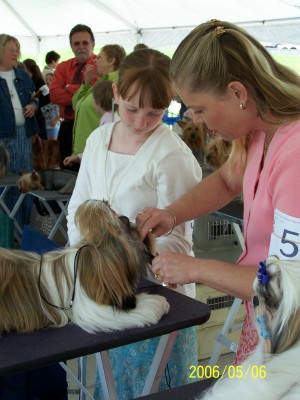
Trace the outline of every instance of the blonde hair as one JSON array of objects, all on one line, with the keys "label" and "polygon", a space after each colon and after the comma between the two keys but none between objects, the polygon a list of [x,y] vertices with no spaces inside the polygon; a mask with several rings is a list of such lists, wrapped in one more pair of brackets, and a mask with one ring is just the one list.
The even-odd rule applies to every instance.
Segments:
[{"label": "blonde hair", "polygon": [[[267,110],[279,118],[284,118],[286,123],[296,120],[300,118],[300,79],[297,74],[275,61],[264,47],[244,30],[233,24],[224,21],[212,20],[198,26],[178,46],[171,61],[170,76],[176,87],[188,90],[193,93],[198,92],[209,92],[218,95],[224,94],[229,83],[233,81],[240,81],[250,93],[257,108],[257,115],[264,119],[264,114]],[[237,139],[230,156],[233,167],[240,159],[241,153],[237,154],[236,150],[244,152],[243,161],[247,159],[247,147],[249,140]]]},{"label": "blonde hair", "polygon": [[20,43],[17,38],[14,37],[10,35],[6,34],[0,34],[0,61],[2,60],[2,56],[4,47],[8,42],[12,41],[17,45],[19,52],[18,59],[19,59],[21,55],[20,50],[21,46]]}]

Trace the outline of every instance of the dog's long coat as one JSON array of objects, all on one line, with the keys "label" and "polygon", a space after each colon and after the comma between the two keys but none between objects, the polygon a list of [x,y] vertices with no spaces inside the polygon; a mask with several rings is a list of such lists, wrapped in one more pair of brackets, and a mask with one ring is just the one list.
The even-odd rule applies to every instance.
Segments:
[{"label": "dog's long coat", "polygon": [[270,332],[271,354],[265,354],[264,347],[264,339],[260,337],[260,342],[253,354],[240,366],[240,374],[233,372],[230,378],[219,379],[215,385],[197,400],[230,400],[234,398],[245,400],[300,400],[300,289],[300,261],[280,261],[275,257],[269,257],[266,261],[270,278],[268,285],[259,284],[257,277],[254,282],[254,288],[260,304],[256,308],[256,314],[260,314],[259,310],[263,308],[266,314],[268,328]]},{"label": "dog's long coat", "polygon": [[84,241],[76,246],[47,253],[41,257],[37,254],[18,250],[0,249],[0,332],[8,332],[12,331],[27,332],[46,327],[61,327],[72,321],[88,332],[117,330],[133,327],[140,327],[155,323],[169,310],[169,305],[163,296],[136,293],[137,281],[144,273],[148,257],[145,244],[140,241],[136,232],[125,217],[125,221],[115,215],[103,201],[91,200],[84,203],[78,208],[75,217]]}]

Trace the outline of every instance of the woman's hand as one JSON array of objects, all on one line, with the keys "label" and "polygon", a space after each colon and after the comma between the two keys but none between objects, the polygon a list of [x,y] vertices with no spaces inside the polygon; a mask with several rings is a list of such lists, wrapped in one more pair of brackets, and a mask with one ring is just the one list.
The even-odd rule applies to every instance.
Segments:
[{"label": "woman's hand", "polygon": [[36,111],[36,105],[32,103],[31,103],[27,105],[23,108],[23,113],[26,118],[30,118],[33,117]]},{"label": "woman's hand", "polygon": [[164,285],[172,287],[178,284],[187,284],[193,282],[190,275],[191,271],[197,266],[197,259],[194,257],[177,253],[165,252],[154,258],[152,262],[152,270],[157,279],[162,281]]},{"label": "woman's hand", "polygon": [[87,64],[84,69],[83,74],[83,80],[86,85],[92,85],[93,82],[95,78],[96,74],[96,66],[92,64]]},{"label": "woman's hand", "polygon": [[140,211],[137,215],[136,222],[136,226],[142,241],[150,231],[157,237],[158,237],[171,231],[174,227],[174,216],[170,212],[165,209],[160,209],[147,207]]}]

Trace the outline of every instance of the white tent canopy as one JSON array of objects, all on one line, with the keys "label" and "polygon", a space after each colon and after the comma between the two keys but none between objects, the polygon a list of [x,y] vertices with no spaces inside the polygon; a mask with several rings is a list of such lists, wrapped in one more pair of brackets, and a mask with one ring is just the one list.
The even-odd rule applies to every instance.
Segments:
[{"label": "white tent canopy", "polygon": [[95,35],[97,48],[110,43],[117,43],[131,49],[137,42],[143,42],[154,48],[176,48],[182,39],[197,25],[213,18],[233,22],[243,27],[261,42],[300,44],[300,0],[294,0],[159,0],[31,0],[0,0],[1,31],[15,36],[21,41],[22,51],[35,52],[39,54],[55,49],[61,49],[69,46],[68,34],[73,26],[80,23],[90,26]]}]

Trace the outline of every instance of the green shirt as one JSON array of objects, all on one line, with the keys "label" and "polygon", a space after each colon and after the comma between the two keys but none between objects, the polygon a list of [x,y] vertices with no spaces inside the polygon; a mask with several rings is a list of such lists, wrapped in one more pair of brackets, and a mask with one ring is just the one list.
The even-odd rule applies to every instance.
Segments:
[{"label": "green shirt", "polygon": [[[92,92],[92,87],[83,83],[73,96],[72,101],[73,106],[75,113],[75,118],[73,130],[73,149],[72,154],[75,155],[83,153],[85,147],[86,141],[89,136],[99,125],[100,119],[102,115],[96,112],[94,106],[94,102]],[[118,71],[114,71],[98,79],[106,80],[110,80],[116,82],[118,78]]]}]

